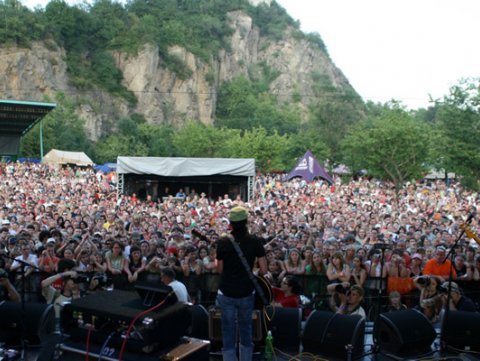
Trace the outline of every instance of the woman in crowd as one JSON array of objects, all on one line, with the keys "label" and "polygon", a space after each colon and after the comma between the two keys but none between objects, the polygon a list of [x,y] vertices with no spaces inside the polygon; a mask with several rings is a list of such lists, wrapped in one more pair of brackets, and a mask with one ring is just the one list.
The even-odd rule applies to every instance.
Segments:
[{"label": "woman in crowd", "polygon": [[322,254],[319,250],[315,250],[312,255],[312,263],[306,266],[305,273],[308,277],[307,278],[307,292],[308,296],[321,295],[325,293],[326,282],[326,268],[322,258]]},{"label": "woman in crowd", "polygon": [[301,288],[300,284],[298,280],[295,276],[291,275],[287,275],[282,280],[280,288],[274,287],[272,288],[274,299],[274,306],[281,307],[289,307],[298,308],[300,304],[300,300]]},{"label": "woman in crowd", "polygon": [[114,287],[122,289],[125,287],[125,279],[123,276],[123,272],[125,267],[126,261],[123,252],[124,248],[122,244],[118,241],[113,241],[111,250],[107,251],[105,255],[106,262],[107,266],[107,271],[112,275],[113,283]]},{"label": "woman in crowd", "polygon": [[281,285],[281,281],[282,281],[284,277],[286,272],[282,270],[281,261],[274,259],[272,259],[268,261],[268,266],[267,264],[268,272],[264,276],[270,283],[272,287],[280,287]]},{"label": "woman in crowd", "polygon": [[327,276],[330,283],[349,282],[351,275],[350,267],[345,264],[342,252],[337,252],[332,255],[332,260],[329,264],[327,270]]},{"label": "woman in crowd", "polygon": [[287,259],[284,263],[287,274],[298,275],[304,274],[305,270],[305,266],[303,261],[301,258],[301,254],[299,250],[295,248],[293,248],[289,250]]},{"label": "woman in crowd", "polygon": [[410,277],[414,278],[422,275],[423,263],[423,257],[420,253],[416,253],[412,255],[409,271],[410,271],[409,276]]},{"label": "woman in crowd", "polygon": [[363,258],[360,256],[356,255],[353,259],[353,267],[351,271],[351,275],[350,284],[353,285],[357,285],[361,287],[364,285],[367,278],[367,272],[365,264],[363,262]]},{"label": "woman in crowd", "polygon": [[125,262],[125,266],[124,270],[127,275],[128,283],[134,283],[138,280],[142,278],[143,273],[146,269],[146,265],[147,261],[145,257],[142,257],[140,248],[136,246],[132,246],[130,250],[130,254],[127,262]]},{"label": "woman in crowd", "polygon": [[420,294],[419,305],[422,311],[432,322],[436,322],[441,311],[442,307],[442,299],[438,289],[442,282],[442,280],[435,276],[423,276],[414,278],[414,283],[416,287],[420,290]]}]

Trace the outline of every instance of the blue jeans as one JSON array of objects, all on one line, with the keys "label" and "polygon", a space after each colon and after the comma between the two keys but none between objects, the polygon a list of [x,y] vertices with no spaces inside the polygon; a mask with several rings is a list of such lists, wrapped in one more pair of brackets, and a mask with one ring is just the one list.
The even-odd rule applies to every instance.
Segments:
[{"label": "blue jeans", "polygon": [[222,353],[223,355],[223,361],[236,361],[236,332],[238,323],[238,331],[240,338],[240,361],[251,361],[253,352],[252,331],[252,315],[254,304],[254,296],[253,294],[243,298],[232,298],[218,293],[216,302],[221,312],[221,319],[223,343]]}]

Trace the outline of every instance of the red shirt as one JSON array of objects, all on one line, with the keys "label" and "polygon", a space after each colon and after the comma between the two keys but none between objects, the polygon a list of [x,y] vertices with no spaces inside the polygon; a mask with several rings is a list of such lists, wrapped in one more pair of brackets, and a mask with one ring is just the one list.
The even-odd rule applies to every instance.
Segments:
[{"label": "red shirt", "polygon": [[297,295],[295,295],[285,296],[285,294],[283,290],[279,288],[275,287],[272,288],[272,289],[275,302],[279,303],[284,307],[298,308],[299,306],[299,299]]}]

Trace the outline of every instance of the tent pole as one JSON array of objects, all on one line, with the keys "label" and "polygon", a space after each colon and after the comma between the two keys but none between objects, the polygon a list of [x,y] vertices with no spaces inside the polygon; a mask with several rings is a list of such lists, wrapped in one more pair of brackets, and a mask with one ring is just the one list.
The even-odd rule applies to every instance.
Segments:
[{"label": "tent pole", "polygon": [[40,121],[40,132],[39,136],[40,144],[40,160],[43,161],[44,152],[43,145],[43,117]]}]

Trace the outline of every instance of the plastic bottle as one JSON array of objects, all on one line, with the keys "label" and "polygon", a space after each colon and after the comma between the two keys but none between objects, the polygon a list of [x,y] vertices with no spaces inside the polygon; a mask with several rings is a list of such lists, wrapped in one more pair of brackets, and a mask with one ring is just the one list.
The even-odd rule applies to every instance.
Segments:
[{"label": "plastic bottle", "polygon": [[265,340],[265,348],[264,355],[266,360],[272,360],[273,358],[274,353],[273,344],[273,337],[271,331],[269,330],[267,334],[267,336]]}]

